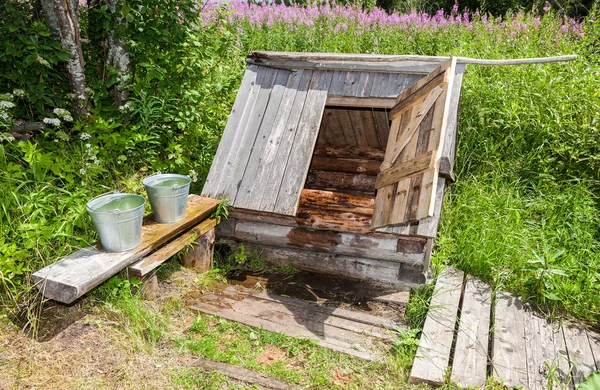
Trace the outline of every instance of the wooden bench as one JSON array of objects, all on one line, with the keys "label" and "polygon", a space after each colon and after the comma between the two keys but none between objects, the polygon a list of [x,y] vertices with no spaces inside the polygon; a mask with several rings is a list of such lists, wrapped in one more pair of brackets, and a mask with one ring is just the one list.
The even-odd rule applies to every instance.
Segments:
[{"label": "wooden bench", "polygon": [[137,247],[126,252],[110,253],[103,251],[98,245],[84,248],[36,272],[32,276],[40,292],[47,298],[69,304],[116,274],[126,269],[129,275],[141,278],[145,283],[145,296],[151,299],[156,292],[157,282],[155,271],[166,260],[194,241],[196,245],[183,256],[183,265],[205,271],[210,269],[214,242],[214,228],[219,220],[210,217],[220,202],[217,200],[196,195],[190,195],[188,199],[186,217],[180,221],[168,224],[156,223],[150,215],[144,219],[141,242]]}]

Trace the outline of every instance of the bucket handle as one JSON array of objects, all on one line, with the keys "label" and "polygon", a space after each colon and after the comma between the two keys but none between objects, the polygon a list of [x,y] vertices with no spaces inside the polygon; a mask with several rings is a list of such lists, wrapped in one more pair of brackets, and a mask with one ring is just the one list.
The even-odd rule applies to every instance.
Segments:
[{"label": "bucket handle", "polygon": [[178,191],[180,187],[179,188],[178,184],[175,184],[171,187],[172,191],[173,192],[174,192]]}]

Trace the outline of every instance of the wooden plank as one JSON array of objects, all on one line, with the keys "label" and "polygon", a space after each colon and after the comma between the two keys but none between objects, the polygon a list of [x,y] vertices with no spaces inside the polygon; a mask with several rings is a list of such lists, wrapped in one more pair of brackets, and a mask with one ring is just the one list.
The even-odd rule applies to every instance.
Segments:
[{"label": "wooden plank", "polygon": [[377,130],[377,135],[380,143],[380,147],[382,150],[386,150],[390,131],[389,121],[387,116],[387,112],[384,110],[374,110],[373,114]]},{"label": "wooden plank", "polygon": [[224,193],[229,199],[234,200],[238,194],[239,184],[243,177],[248,164],[253,145],[257,137],[266,108],[267,109],[273,87],[279,72],[288,72],[283,70],[267,69],[254,105],[250,113],[245,122],[246,124],[244,131],[239,133],[235,138],[227,160],[227,164],[223,168],[221,179],[223,183],[220,187],[224,188]]},{"label": "wooden plank", "polygon": [[80,250],[55,263],[35,272],[32,276],[38,288],[45,297],[64,303],[70,303],[139,259],[157,249],[173,237],[187,230],[209,216],[217,207],[220,201],[213,199],[192,195],[188,199],[186,217],[182,220],[174,223],[166,224],[158,223],[149,218],[145,218],[145,224],[142,228],[142,237],[141,242],[137,247],[125,252],[109,253],[92,246]]},{"label": "wooden plank", "polygon": [[205,371],[210,372],[217,372],[227,376],[237,381],[261,386],[269,389],[280,390],[300,390],[301,387],[292,385],[266,376],[260,373],[236,366],[224,363],[216,362],[201,358],[194,361],[191,365],[195,367],[199,367]]},{"label": "wooden plank", "polygon": [[360,120],[358,123],[362,122],[362,126],[364,130],[367,141],[367,146],[375,148],[383,149],[378,136],[373,109],[364,109],[362,110],[357,110],[359,113]]},{"label": "wooden plank", "polygon": [[268,331],[281,333],[292,337],[310,339],[318,342],[319,345],[330,349],[366,360],[375,360],[376,356],[372,353],[364,351],[357,350],[346,343],[337,340],[320,337],[307,329],[299,326],[292,320],[288,320],[285,324],[280,324],[281,320],[276,322],[270,320],[275,316],[259,318],[255,317],[250,313],[238,312],[232,309],[225,308],[202,302],[196,302],[188,306],[191,309],[200,311],[204,313],[213,315]]},{"label": "wooden plank", "polygon": [[444,177],[454,179],[454,175],[453,171],[455,163],[458,125],[459,110],[462,82],[466,65],[457,65],[452,88],[449,95],[450,103],[448,107],[448,119],[444,142],[441,155],[439,170],[440,175]]},{"label": "wooden plank", "polygon": [[491,304],[491,289],[490,285],[477,278],[469,275],[466,279],[462,306],[456,342],[451,375],[451,381],[464,388],[484,385],[487,379],[488,349],[490,326]]},{"label": "wooden plank", "polygon": [[[304,309],[309,309],[316,312],[344,319],[351,320],[358,323],[391,330],[398,328],[408,330],[408,326],[406,324],[381,317],[375,316],[361,310],[349,310],[338,307],[325,305],[303,300],[265,292],[257,290],[253,290],[239,286],[228,286],[223,292],[230,295],[242,294],[249,295],[253,297],[269,301],[281,303],[289,307],[298,307]],[[405,299],[404,303],[408,302]]]},{"label": "wooden plank", "polygon": [[344,86],[345,77],[348,72],[344,71],[333,71],[330,85],[328,89],[328,94],[342,96],[344,96],[343,90]]},{"label": "wooden plank", "polygon": [[397,164],[393,167],[380,173],[377,177],[375,185],[377,189],[396,183],[403,179],[407,178],[432,168],[434,154],[433,150],[423,154],[422,154],[417,157],[407,161]]},{"label": "wooden plank", "polygon": [[460,300],[461,299],[464,273],[450,267],[445,267],[438,277],[432,298],[413,366],[409,378],[409,382],[416,383],[425,382],[434,386],[439,386],[443,384],[446,371],[448,367]]},{"label": "wooden plank", "polygon": [[[552,380],[562,379],[561,388],[565,387],[565,373],[561,373],[559,369],[559,359],[562,359],[559,346],[555,341],[556,331],[547,320],[539,316],[530,310],[527,310],[524,316],[525,326],[528,379],[529,383],[528,388],[534,390],[538,389],[542,390],[554,387],[560,383],[549,383],[548,376],[552,371]],[[562,339],[562,332],[558,332],[558,336]]]},{"label": "wooden plank", "polygon": [[[335,115],[333,120],[338,122],[340,126],[341,130],[343,134],[343,139],[345,140],[345,144],[351,146],[359,146],[359,141],[354,131],[353,126],[353,122],[349,115],[348,111],[344,109],[335,109]],[[365,144],[360,146],[366,146]]]},{"label": "wooden plank", "polygon": [[286,248],[295,248],[358,257],[383,260],[393,262],[402,262],[417,265],[423,260],[424,242],[403,240],[399,241],[398,237],[393,235],[372,233],[368,234],[360,234],[336,232],[313,231],[302,227],[275,225],[259,222],[237,221],[235,225],[235,230],[233,235],[224,237],[257,245],[265,245]]},{"label": "wooden plank", "polygon": [[390,77],[392,77],[390,73],[374,73],[373,76],[373,82],[370,94],[371,97],[379,97],[377,98],[386,97],[391,97],[386,92],[386,91]]},{"label": "wooden plank", "polygon": [[527,371],[523,304],[520,298],[505,292],[499,292],[496,297],[495,313],[494,318],[494,327],[492,360],[493,364],[493,375],[502,381],[506,387],[528,386],[528,378]]},{"label": "wooden plank", "polygon": [[396,98],[360,97],[350,97],[342,96],[328,95],[326,102],[327,106],[345,107],[362,108],[382,108],[389,109],[393,108],[396,104]]},{"label": "wooden plank", "polygon": [[588,329],[587,334],[590,345],[594,358],[594,360],[596,364],[596,368],[599,372],[600,370],[600,334],[596,332],[594,332]]},{"label": "wooden plank", "polygon": [[[231,149],[234,145],[234,141],[247,125],[244,120],[252,109],[266,69],[251,65],[247,69],[229,117],[216,153],[202,191],[202,196],[215,198],[219,198],[223,196],[223,191],[221,177],[223,170],[227,163]],[[260,74],[260,78],[256,78],[258,74]]]},{"label": "wooden plank", "polygon": [[315,148],[314,153],[315,156],[320,156],[336,158],[359,159],[383,161],[384,156],[384,152],[379,149],[368,147],[356,147],[342,146],[340,147],[320,146]]},{"label": "wooden plank", "polygon": [[593,374],[597,371],[594,356],[589,343],[585,329],[572,323],[565,323],[563,326],[563,331],[568,353],[569,360],[571,363],[571,371],[573,384],[576,388],[581,383],[585,382],[586,378]]},{"label": "wooden plank", "polygon": [[377,175],[379,172],[379,167],[381,162],[376,160],[354,159],[337,158],[320,156],[314,155],[309,170],[319,170],[337,172],[354,173],[358,173],[372,175]]},{"label": "wooden plank", "polygon": [[339,109],[333,108],[325,108],[321,125],[319,132],[319,136],[320,138],[322,133],[328,143],[322,147],[333,146],[347,146],[347,143],[343,129],[338,116]]},{"label": "wooden plank", "polygon": [[355,95],[354,96],[358,98],[362,98],[367,97],[372,87],[373,78],[369,72],[361,72],[358,82]]},{"label": "wooden plank", "polygon": [[341,192],[323,191],[319,190],[303,189],[300,200],[300,206],[311,208],[318,208],[342,212],[350,212],[368,215],[372,215],[374,206],[374,200],[373,196],[354,195]]},{"label": "wooden plank", "polygon": [[357,95],[358,91],[359,83],[361,76],[364,72],[346,72],[343,85],[342,94],[344,96],[349,96],[353,97]]},{"label": "wooden plank", "polygon": [[352,279],[376,281],[390,283],[403,289],[419,286],[423,281],[423,268],[419,265],[372,259],[321,252],[309,251],[291,248],[283,248],[267,246],[254,246],[248,245],[246,249],[252,249],[265,263],[276,266],[290,266],[307,271],[345,277]]},{"label": "wooden plank", "polygon": [[274,211],[278,213],[290,215],[296,214],[300,195],[308,170],[315,145],[325,104],[327,93],[331,79],[331,74],[326,72],[319,72],[314,75],[302,113],[300,122],[294,138],[293,147],[288,158],[284,176],[278,195]]},{"label": "wooden plank", "polygon": [[212,269],[215,240],[215,233],[214,229],[211,229],[199,237],[197,237],[191,248],[182,255],[181,260],[181,264],[187,268],[192,268],[200,272],[207,272]]},{"label": "wooden plank", "polygon": [[268,191],[263,194],[259,210],[266,211],[274,211],[278,193],[284,177],[288,158],[293,146],[295,136],[307,96],[310,83],[313,73],[312,71],[297,71],[300,78],[300,83],[290,111],[290,114],[285,123],[275,158],[273,160],[274,163],[269,164],[269,172],[265,172],[264,177],[272,177],[269,188],[273,191]]},{"label": "wooden plank", "polygon": [[[433,90],[437,88],[445,89],[447,86],[447,75],[443,74],[439,74],[436,78],[429,82],[426,86],[422,87],[411,94],[401,99],[397,97],[397,102],[395,106],[390,109],[389,118],[392,120],[400,116],[407,110],[420,104],[421,100],[425,98]],[[400,95],[403,96],[404,92]]]},{"label": "wooden plank", "polygon": [[203,235],[216,227],[216,226],[221,220],[216,218],[208,218],[196,226],[165,245],[128,268],[129,274],[140,277],[145,275],[156,269],[164,262],[176,254],[188,245],[192,244],[195,239]]},{"label": "wooden plank", "polygon": [[306,52],[289,52],[267,51],[252,51],[249,56],[252,58],[263,58],[283,60],[299,60],[322,61],[364,62],[393,62],[416,61],[435,63],[438,65],[449,59],[451,57],[443,56],[404,55],[361,54],[351,53],[328,53]]},{"label": "wooden plank", "polygon": [[382,164],[381,169],[382,171],[391,167],[400,153],[408,144],[419,128],[421,123],[428,113],[436,103],[436,102],[444,90],[441,88],[437,87],[432,89],[420,105],[413,110],[410,121],[407,126],[400,129],[398,138],[392,142],[391,146],[389,142],[386,151],[386,156]]},{"label": "wooden plank", "polygon": [[356,109],[348,109],[346,111],[351,122],[351,126],[356,138],[358,146],[377,147],[378,143],[374,145],[369,143],[369,139],[368,130],[362,120],[361,112]]},{"label": "wooden plank", "polygon": [[264,193],[272,190],[270,186],[274,180],[271,174],[271,165],[278,163],[275,159],[281,138],[284,132],[285,124],[290,114],[291,107],[293,103],[302,74],[298,72],[291,73],[279,71],[277,76],[255,140],[252,146],[248,164],[241,178],[237,195],[232,204],[236,207],[259,209]]},{"label": "wooden plank", "polygon": [[451,57],[444,61],[437,67],[432,71],[401,93],[397,96],[397,102],[400,102],[408,98],[413,95],[420,90],[424,88],[429,88],[432,82],[437,79],[440,75],[447,77],[448,75],[447,69],[448,70],[456,66],[456,61],[453,57]]},{"label": "wooden plank", "polygon": [[362,192],[374,193],[377,176],[373,175],[348,173],[342,172],[335,172],[315,170],[311,170],[307,178],[305,188],[336,191],[348,190]]},{"label": "wooden plank", "polygon": [[399,73],[403,73],[425,75],[436,69],[439,63],[422,61],[405,61],[394,63],[369,62],[351,63],[347,63],[335,61],[320,61],[288,60],[264,59],[246,59],[248,65],[256,65],[278,69],[303,69],[319,71],[341,71],[364,72],[369,72],[377,74]]}]

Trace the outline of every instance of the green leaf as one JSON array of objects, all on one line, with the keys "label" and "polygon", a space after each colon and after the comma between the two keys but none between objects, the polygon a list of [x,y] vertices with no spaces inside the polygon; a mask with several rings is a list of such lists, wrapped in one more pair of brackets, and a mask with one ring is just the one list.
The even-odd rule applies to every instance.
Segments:
[{"label": "green leaf", "polygon": [[600,371],[588,377],[587,381],[581,384],[580,385],[577,389],[580,390],[596,390],[600,389]]}]

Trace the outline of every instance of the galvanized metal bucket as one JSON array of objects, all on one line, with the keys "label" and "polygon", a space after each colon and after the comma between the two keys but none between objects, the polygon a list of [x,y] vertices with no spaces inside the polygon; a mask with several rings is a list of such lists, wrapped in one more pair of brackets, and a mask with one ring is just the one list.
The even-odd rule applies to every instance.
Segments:
[{"label": "galvanized metal bucket", "polygon": [[139,195],[131,194],[123,194],[116,192],[102,195],[93,199],[87,203],[86,208],[96,228],[103,248],[108,252],[123,252],[134,248],[140,244],[144,212],[145,198]]},{"label": "galvanized metal bucket", "polygon": [[185,218],[187,201],[191,179],[186,176],[175,174],[159,174],[161,173],[147,177],[143,180],[154,215],[155,222],[164,223],[169,223],[176,222]]}]

